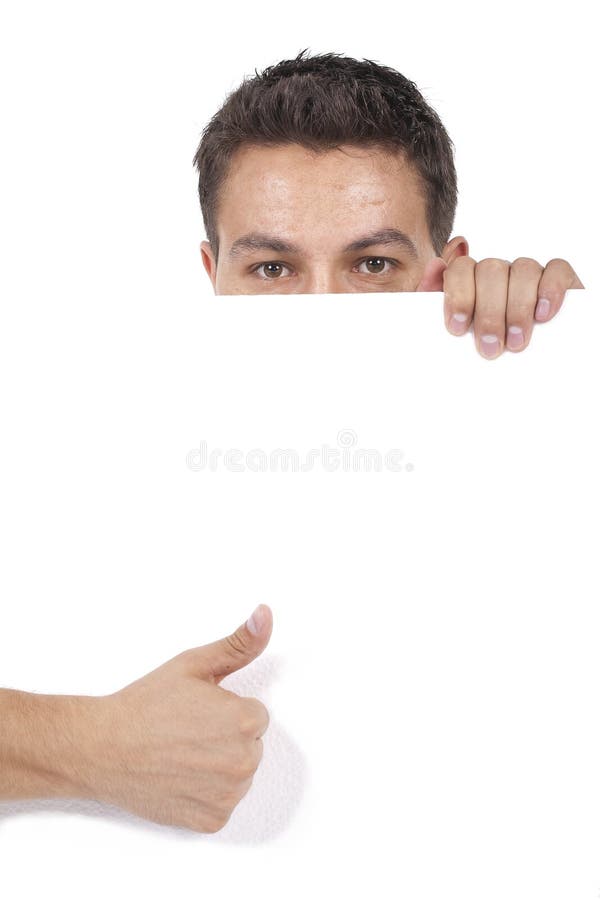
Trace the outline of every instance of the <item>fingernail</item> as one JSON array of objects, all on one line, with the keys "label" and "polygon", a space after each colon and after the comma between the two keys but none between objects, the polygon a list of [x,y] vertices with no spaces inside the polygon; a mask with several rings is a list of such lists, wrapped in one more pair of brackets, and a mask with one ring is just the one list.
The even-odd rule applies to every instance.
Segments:
[{"label": "fingernail", "polygon": [[548,317],[550,310],[551,305],[549,300],[546,298],[540,298],[537,302],[535,312],[535,319],[539,321],[543,321]]},{"label": "fingernail", "polygon": [[522,345],[524,340],[523,329],[517,326],[509,326],[506,344],[509,349],[518,349]]},{"label": "fingernail", "polygon": [[262,615],[261,605],[259,605],[248,619],[246,625],[249,631],[254,635],[258,635],[261,630],[263,622]]},{"label": "fingernail", "polygon": [[500,349],[500,343],[497,335],[488,335],[481,336],[481,351],[484,356],[488,358],[492,358],[496,356]]},{"label": "fingernail", "polygon": [[454,313],[451,317],[449,324],[450,326],[450,330],[455,334],[462,334],[465,329],[465,323],[468,319],[468,315],[464,313]]}]

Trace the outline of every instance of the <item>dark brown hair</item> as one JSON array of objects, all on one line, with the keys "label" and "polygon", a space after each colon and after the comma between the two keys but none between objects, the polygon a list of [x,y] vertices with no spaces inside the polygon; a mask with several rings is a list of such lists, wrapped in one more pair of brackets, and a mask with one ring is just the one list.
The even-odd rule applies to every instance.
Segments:
[{"label": "dark brown hair", "polygon": [[243,81],[236,90],[227,95],[224,104],[205,127],[193,161],[199,172],[199,198],[207,237],[217,260],[219,250],[216,220],[220,190],[225,181],[233,155],[241,145],[282,145],[294,143],[314,151],[330,150],[342,145],[368,145],[392,152],[403,151],[420,177],[426,203],[426,215],[432,245],[438,256],[451,235],[457,202],[457,185],[452,143],[437,113],[428,105],[414,83],[395,70],[366,59],[362,61],[332,53],[306,57],[303,49],[295,59],[282,61]]}]

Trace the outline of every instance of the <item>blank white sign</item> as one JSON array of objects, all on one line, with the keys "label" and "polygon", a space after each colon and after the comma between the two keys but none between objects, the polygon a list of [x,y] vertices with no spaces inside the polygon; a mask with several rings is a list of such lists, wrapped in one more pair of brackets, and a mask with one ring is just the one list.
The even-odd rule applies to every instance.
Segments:
[{"label": "blank white sign", "polygon": [[40,298],[5,309],[0,341],[2,444],[1,685],[46,693],[109,694],[187,648],[204,645],[234,630],[261,601],[270,604],[274,618],[272,641],[259,659],[221,684],[264,701],[272,717],[254,784],[222,831],[209,836],[149,823],[103,804],[59,800],[0,804],[3,877],[36,892],[66,876],[66,896],[78,897],[78,872],[87,896],[171,896],[194,887],[199,895],[303,898],[316,892],[330,897],[596,898],[600,889],[598,543],[599,475],[597,295],[570,290],[556,319],[535,328],[529,349],[488,362],[476,353],[472,334],[455,338],[443,328],[442,294],[215,297],[208,288],[203,297],[97,298],[82,305],[73,295],[46,307]]}]

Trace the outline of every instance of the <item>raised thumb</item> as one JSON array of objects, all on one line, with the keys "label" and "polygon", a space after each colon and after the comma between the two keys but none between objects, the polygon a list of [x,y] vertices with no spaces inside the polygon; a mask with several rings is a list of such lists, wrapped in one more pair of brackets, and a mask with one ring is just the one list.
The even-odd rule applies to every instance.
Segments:
[{"label": "raised thumb", "polygon": [[227,675],[242,668],[259,656],[268,644],[272,630],[272,612],[266,604],[260,604],[246,622],[238,627],[233,633],[219,640],[195,649],[193,653],[193,669],[196,674],[205,679],[218,683]]}]

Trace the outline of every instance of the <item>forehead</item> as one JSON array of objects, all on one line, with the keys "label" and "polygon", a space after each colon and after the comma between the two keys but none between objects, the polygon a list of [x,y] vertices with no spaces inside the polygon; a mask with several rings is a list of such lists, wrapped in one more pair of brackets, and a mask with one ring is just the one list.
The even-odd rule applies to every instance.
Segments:
[{"label": "forehead", "polygon": [[246,145],[235,152],[219,200],[219,232],[227,239],[249,230],[280,231],[290,234],[331,235],[332,228],[342,228],[345,235],[360,225],[363,231],[391,222],[417,236],[426,228],[424,195],[418,174],[401,152],[393,153],[379,148],[347,145],[331,150],[315,152],[296,144],[272,146]]}]

